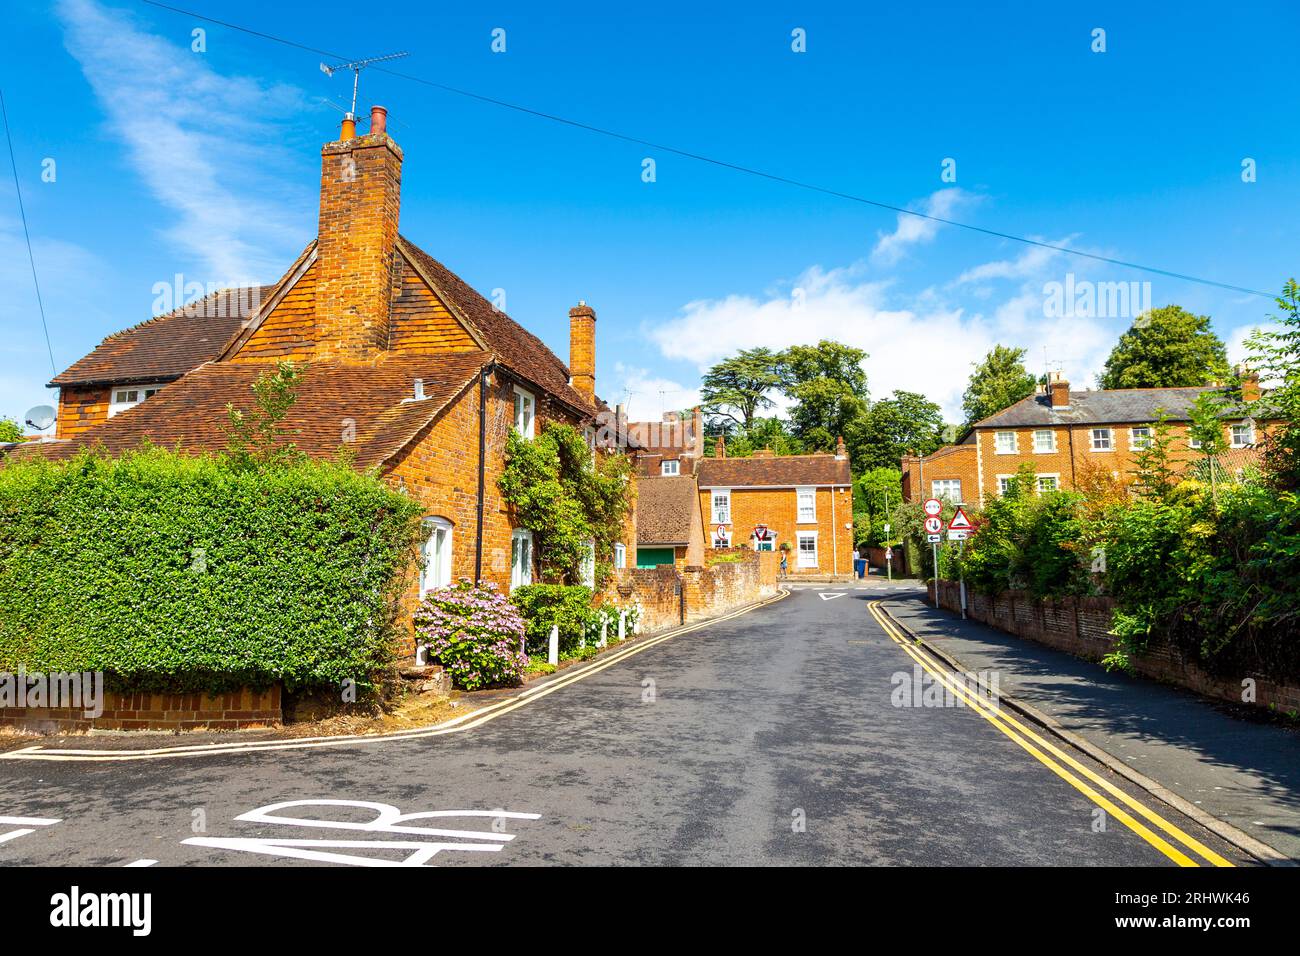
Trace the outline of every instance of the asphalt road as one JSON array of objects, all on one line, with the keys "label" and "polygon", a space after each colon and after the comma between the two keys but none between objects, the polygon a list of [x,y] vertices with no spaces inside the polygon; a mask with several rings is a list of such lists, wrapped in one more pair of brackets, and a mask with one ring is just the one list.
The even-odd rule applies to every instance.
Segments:
[{"label": "asphalt road", "polygon": [[[433,864],[684,864],[1175,865],[1170,858],[969,706],[897,706],[902,686],[915,686],[914,661],[869,612],[874,600],[917,601],[921,592],[873,585],[867,588],[800,588],[779,602],[662,642],[463,732],[424,738],[191,757],[110,762],[0,760],[0,865],[300,865],[411,860]],[[1143,805],[1233,862],[1246,863],[1241,854],[1143,794]],[[480,816],[393,818],[433,811],[480,811]],[[266,809],[287,802],[324,800],[347,803]],[[1093,770],[1119,785],[1119,780],[1076,753]]]}]

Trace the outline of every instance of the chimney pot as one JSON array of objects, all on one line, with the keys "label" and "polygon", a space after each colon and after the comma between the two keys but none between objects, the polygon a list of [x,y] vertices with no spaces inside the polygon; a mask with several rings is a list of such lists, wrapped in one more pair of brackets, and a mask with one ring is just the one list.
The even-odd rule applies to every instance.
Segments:
[{"label": "chimney pot", "polygon": [[352,139],[356,137],[356,125],[354,113],[346,113],[341,124],[340,140],[344,141]]},{"label": "chimney pot", "polygon": [[414,389],[414,396],[415,400],[423,400],[425,396],[422,378],[415,378],[413,383]]},{"label": "chimney pot", "polygon": [[386,123],[387,109],[382,106],[376,105],[371,107],[370,133],[374,135],[386,133]]},{"label": "chimney pot", "polygon": [[1068,407],[1070,403],[1070,390],[1068,381],[1064,377],[1063,372],[1058,370],[1048,374],[1048,393],[1050,397],[1050,407],[1055,408]]}]

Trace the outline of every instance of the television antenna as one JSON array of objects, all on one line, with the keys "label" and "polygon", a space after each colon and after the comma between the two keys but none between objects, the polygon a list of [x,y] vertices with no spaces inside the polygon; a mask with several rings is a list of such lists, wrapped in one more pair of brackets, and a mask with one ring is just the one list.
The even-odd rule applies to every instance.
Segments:
[{"label": "television antenna", "polygon": [[352,93],[351,108],[347,115],[355,120],[357,95],[360,74],[361,70],[368,66],[376,63],[389,61],[407,56],[407,52],[403,51],[395,53],[337,64],[332,66],[322,62],[320,68],[322,72],[331,77],[337,72],[344,70],[351,70],[354,74],[354,80]]}]

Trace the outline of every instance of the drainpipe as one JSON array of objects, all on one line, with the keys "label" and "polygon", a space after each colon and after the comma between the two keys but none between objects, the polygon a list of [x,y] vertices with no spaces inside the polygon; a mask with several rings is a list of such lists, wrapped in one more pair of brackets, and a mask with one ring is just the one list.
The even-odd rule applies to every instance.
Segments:
[{"label": "drainpipe", "polygon": [[494,363],[489,363],[481,369],[479,379],[479,439],[476,529],[475,584],[482,579],[483,541],[485,500],[486,418],[486,382],[494,367]]}]

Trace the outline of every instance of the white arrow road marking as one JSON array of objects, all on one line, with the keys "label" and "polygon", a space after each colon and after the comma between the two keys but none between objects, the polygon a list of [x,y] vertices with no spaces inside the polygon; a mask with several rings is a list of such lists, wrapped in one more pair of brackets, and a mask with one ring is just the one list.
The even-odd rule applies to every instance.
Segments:
[{"label": "white arrow road marking", "polygon": [[136,868],[149,867],[154,865],[159,861],[152,859],[139,859],[125,865],[125,868]]},{"label": "white arrow road marking", "polygon": [[45,818],[10,816],[0,816],[0,825],[8,825],[21,827],[15,830],[0,833],[0,844],[11,841],[36,832],[35,828],[54,825],[62,821],[58,818]]},{"label": "white arrow road marking", "polygon": [[17,838],[36,832],[33,828],[23,828],[0,834],[0,843],[4,843]]},{"label": "white arrow road marking", "polygon": [[832,600],[836,598],[845,596],[846,592],[827,592],[819,594],[819,596],[823,601]]}]

